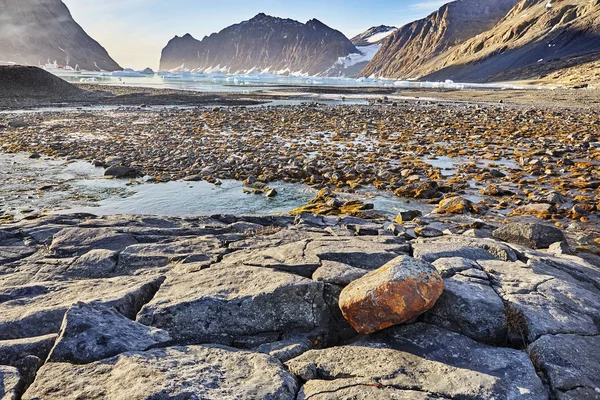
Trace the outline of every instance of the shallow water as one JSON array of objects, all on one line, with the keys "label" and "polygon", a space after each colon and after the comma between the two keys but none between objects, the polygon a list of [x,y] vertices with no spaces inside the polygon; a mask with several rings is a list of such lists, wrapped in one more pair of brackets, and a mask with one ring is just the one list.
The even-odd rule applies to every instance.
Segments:
[{"label": "shallow water", "polygon": [[[14,215],[18,218],[44,211],[59,213],[85,212],[99,215],[116,214],[140,214],[170,216],[194,216],[218,214],[268,214],[285,213],[305,204],[316,195],[318,189],[299,183],[272,182],[267,186],[277,190],[278,195],[269,199],[263,194],[259,195],[243,193],[245,187],[241,182],[233,180],[223,180],[220,186],[204,182],[175,181],[163,183],[149,183],[147,179],[129,180],[103,178],[104,170],[86,162],[69,162],[59,159],[30,159],[28,154],[0,154],[0,186],[0,210]],[[417,209],[427,213],[433,208],[429,205],[396,197],[390,193],[379,191],[373,188],[365,188],[359,193],[350,194],[344,193],[338,194],[341,200],[358,200],[373,203],[378,213],[391,216],[408,209]]]}]

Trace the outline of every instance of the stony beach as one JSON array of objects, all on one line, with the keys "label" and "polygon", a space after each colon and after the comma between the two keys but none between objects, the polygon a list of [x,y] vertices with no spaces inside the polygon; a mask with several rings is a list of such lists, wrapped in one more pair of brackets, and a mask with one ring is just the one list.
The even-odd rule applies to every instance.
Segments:
[{"label": "stony beach", "polygon": [[[310,103],[280,106],[252,106],[187,103],[183,101],[164,108],[167,98],[134,106],[127,102],[111,109],[88,107],[40,112],[36,110],[0,114],[0,151],[50,168],[38,174],[23,161],[3,163],[0,244],[0,394],[8,399],[546,399],[600,399],[600,191],[600,116],[588,108],[446,100],[401,99],[371,92],[368,105],[330,105]],[[278,197],[274,184],[282,181],[311,186],[316,196],[305,205],[277,215],[224,215],[201,209],[196,216],[53,214],[78,196],[66,190],[65,176],[51,178],[59,164],[96,167],[93,174],[138,185],[203,181],[218,186],[225,180],[243,181],[247,196]],[[369,202],[368,191],[390,194],[406,206],[395,216],[384,215]],[[362,197],[348,201],[346,194],[358,191]],[[24,205],[16,214],[15,201]]]}]

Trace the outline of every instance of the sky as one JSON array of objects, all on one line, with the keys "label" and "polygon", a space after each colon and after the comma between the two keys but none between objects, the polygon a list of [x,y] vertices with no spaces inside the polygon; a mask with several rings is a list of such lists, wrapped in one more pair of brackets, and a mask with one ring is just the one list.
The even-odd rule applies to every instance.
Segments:
[{"label": "sky", "polygon": [[188,32],[199,40],[230,25],[249,19],[261,12],[278,17],[289,18],[305,22],[315,17],[327,25],[342,32],[350,38],[372,26],[381,25],[389,25],[398,26],[426,16],[450,0],[267,0],[224,0],[218,1],[194,0],[63,0],[76,20],[90,36],[97,40],[122,67],[140,69],[147,67],[157,69],[162,48],[176,35],[182,36]]}]

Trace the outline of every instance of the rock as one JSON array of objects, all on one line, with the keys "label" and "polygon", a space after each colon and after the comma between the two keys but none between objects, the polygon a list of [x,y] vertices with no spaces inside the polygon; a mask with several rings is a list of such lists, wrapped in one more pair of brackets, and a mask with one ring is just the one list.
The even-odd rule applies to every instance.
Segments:
[{"label": "rock", "polygon": [[324,284],[294,275],[265,268],[240,266],[233,268],[212,268],[191,274],[170,276],[150,303],[145,305],[138,315],[137,322],[166,330],[179,343],[231,343],[233,339],[256,336],[266,333],[278,332],[283,334],[297,330],[307,332],[316,328],[327,329],[332,323],[332,315],[327,302]]},{"label": "rock", "polygon": [[277,190],[273,188],[269,188],[271,189],[267,189],[266,193],[266,197],[271,198],[277,196],[278,194]]},{"label": "rock", "polygon": [[155,293],[164,279],[163,277],[120,277],[118,278],[64,282],[46,282],[35,285],[30,285],[0,288],[0,340],[14,339],[46,335],[58,332],[65,313],[71,305],[80,301],[89,302],[98,302],[105,305],[114,307],[121,313],[129,318],[134,318],[141,306],[149,300]]},{"label": "rock", "polygon": [[482,248],[465,245],[458,243],[440,243],[434,242],[432,243],[415,243],[412,245],[414,258],[429,262],[433,262],[441,258],[461,258],[475,261],[480,260],[491,260],[496,259],[490,252]]},{"label": "rock", "polygon": [[432,262],[434,266],[443,278],[451,277],[460,272],[472,269],[482,269],[477,262],[469,259],[458,257],[453,257],[451,258],[440,258]]},{"label": "rock", "polygon": [[323,261],[321,266],[312,274],[312,279],[316,281],[334,284],[341,286],[345,286],[368,273],[370,271],[345,264],[333,261]]},{"label": "rock", "polygon": [[467,237],[460,235],[444,235],[443,237],[427,239],[428,238],[418,238],[412,247],[415,258],[421,258],[427,261],[433,261],[439,258],[456,257],[461,257],[477,261],[482,260],[497,259],[505,261],[516,261],[518,257],[516,250],[505,244],[499,241],[491,239],[483,239]]},{"label": "rock", "polygon": [[142,269],[148,269],[166,266],[172,262],[197,263],[201,263],[206,267],[218,261],[219,256],[227,252],[219,240],[213,237],[207,236],[201,236],[201,237],[166,243],[135,244],[127,247],[119,254],[117,269],[122,272],[128,271],[130,272]]},{"label": "rock", "polygon": [[169,342],[171,339],[167,332],[142,325],[131,320],[119,313],[113,308],[97,304],[87,304],[79,302],[70,307],[64,317],[58,338],[48,358],[47,362],[67,362],[75,364],[85,364],[114,356],[129,351],[142,351],[147,350],[155,346]]},{"label": "rock", "polygon": [[462,278],[458,275],[444,280],[445,289],[433,308],[424,315],[424,321],[462,334],[480,342],[495,344],[501,344],[505,343],[508,331],[502,300],[487,282],[483,281],[480,283]]},{"label": "rock", "polygon": [[67,272],[69,276],[78,277],[82,277],[90,279],[99,278],[106,278],[114,275],[116,269],[118,252],[101,249],[94,250],[91,250],[73,261],[73,262],[68,268]]},{"label": "rock", "polygon": [[398,214],[394,221],[399,224],[401,224],[405,222],[409,222],[417,218],[422,216],[422,212],[417,210],[411,210],[407,211],[403,211]]},{"label": "rock", "polygon": [[401,256],[389,262],[379,269],[371,272],[348,285],[340,294],[339,305],[343,315],[350,323],[356,331],[362,334],[368,334],[398,324],[408,321],[420,315],[432,307],[441,294],[444,288],[443,280],[431,264],[417,260],[407,256]]},{"label": "rock", "polygon": [[133,236],[129,234],[117,232],[109,228],[88,228],[70,227],[62,230],[55,235],[49,248],[52,253],[56,255],[81,255],[93,250],[101,249],[105,250],[120,251],[129,246],[137,243]]},{"label": "rock", "polygon": [[442,200],[436,209],[431,212],[434,214],[458,214],[475,213],[479,213],[479,208],[470,201],[459,196],[454,196]]},{"label": "rock", "polygon": [[125,161],[124,160],[122,157],[116,156],[110,156],[106,158],[105,159],[103,163],[103,164],[108,167],[116,166],[121,164]]},{"label": "rock", "polygon": [[347,379],[338,379],[333,381],[323,380],[312,380],[307,382],[300,390],[297,400],[304,400],[308,399],[315,400],[347,399],[358,400],[371,400],[375,399],[398,400],[437,400],[439,397],[422,392],[410,390],[397,389],[393,387],[385,387],[368,379],[357,379],[349,378]]},{"label": "rock", "polygon": [[306,277],[311,277],[314,272],[320,265],[320,260],[318,256],[312,252],[306,251],[310,240],[304,240],[296,242],[282,245],[265,249],[240,251],[225,256],[220,266],[225,267],[232,267],[236,268],[240,265],[254,266],[279,270],[289,272]]},{"label": "rock", "polygon": [[21,376],[17,368],[9,366],[0,365],[0,398],[4,400],[17,400],[22,390]]},{"label": "rock", "polygon": [[299,356],[313,347],[313,343],[308,338],[296,336],[290,339],[280,341],[272,343],[268,343],[259,346],[254,350],[260,353],[264,353],[276,358],[282,362],[285,362],[291,359]]},{"label": "rock", "polygon": [[547,225],[534,223],[512,223],[501,226],[493,232],[493,236],[498,239],[508,242],[535,249],[540,249],[547,248],[551,245],[557,242],[565,242],[566,240],[562,231],[555,227]]},{"label": "rock", "polygon": [[[527,351],[539,370],[543,371],[555,396],[559,399],[594,399],[599,397],[600,391],[600,336],[582,336],[567,334],[547,335],[543,336],[528,347]],[[579,397],[574,394],[579,393]]]},{"label": "rock", "polygon": [[573,254],[573,251],[564,240],[560,242],[557,242],[552,244],[548,247],[548,251],[553,254],[558,256],[562,255],[566,255]]},{"label": "rock", "polygon": [[443,232],[437,229],[431,227],[425,226],[419,226],[414,228],[414,230],[415,234],[419,237],[431,238],[443,236]]},{"label": "rock", "polygon": [[145,174],[137,168],[126,166],[116,165],[110,167],[106,169],[104,175],[108,177],[111,177],[119,179],[131,179],[141,177]]},{"label": "rock", "polygon": [[493,347],[478,343],[462,335],[423,323],[393,327],[371,336],[362,338],[355,344],[319,350],[312,350],[286,363],[292,373],[307,382],[301,390],[299,398],[308,398],[331,389],[368,386],[383,389],[409,389],[427,393],[434,393],[443,398],[498,399],[513,399],[548,400],[548,395],[529,358],[524,352],[512,349]]},{"label": "rock", "polygon": [[254,266],[277,269],[310,278],[320,265],[322,261],[331,261],[343,263],[360,269],[375,269],[396,257],[401,252],[408,252],[409,246],[405,244],[390,244],[376,243],[362,238],[346,237],[324,237],[315,239],[308,239],[263,249],[251,249],[237,252],[225,256],[219,267],[236,267],[240,265]]},{"label": "rock", "polygon": [[25,394],[22,399],[97,399],[255,399],[270,399],[293,400],[298,389],[298,385],[294,377],[288,373],[278,361],[266,355],[212,345],[206,346],[174,347],[143,352],[129,352],[104,360],[84,365],[76,365],[65,363],[47,363],[41,368],[35,381]]},{"label": "rock", "polygon": [[553,205],[544,203],[533,203],[531,204],[527,204],[519,207],[509,214],[509,216],[529,215],[533,215],[540,219],[548,219],[552,217],[552,215],[556,213],[556,209]]},{"label": "rock", "polygon": [[599,329],[596,323],[600,318],[600,297],[597,289],[586,289],[579,284],[572,281],[566,281],[551,275],[536,272],[532,267],[525,266],[520,263],[510,263],[495,261],[480,261],[482,265],[492,278],[495,289],[500,295],[505,305],[508,327],[513,341],[523,344],[531,343],[543,335],[569,333],[585,335],[596,335],[600,333]]},{"label": "rock", "polygon": [[25,258],[35,253],[36,249],[31,247],[23,246],[0,246],[0,265],[2,265]]},{"label": "rock", "polygon": [[4,340],[0,341],[0,365],[4,365],[17,366],[21,360],[28,356],[34,356],[45,361],[53,346],[57,337],[56,333],[44,336],[29,338],[9,340]]}]

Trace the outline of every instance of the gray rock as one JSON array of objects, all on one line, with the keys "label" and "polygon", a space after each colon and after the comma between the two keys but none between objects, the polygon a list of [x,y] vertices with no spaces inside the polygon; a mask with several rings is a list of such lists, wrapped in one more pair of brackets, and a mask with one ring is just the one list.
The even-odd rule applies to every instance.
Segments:
[{"label": "gray rock", "polygon": [[347,264],[353,267],[368,269],[374,269],[379,267],[394,258],[400,253],[408,251],[408,245],[395,243],[381,243],[354,237],[323,237],[314,239],[308,239],[260,250],[250,249],[233,253],[225,256],[219,266],[237,266],[242,265],[264,267],[290,272],[306,277],[311,277],[315,270],[321,266],[321,261],[333,261]]},{"label": "gray rock", "polygon": [[417,210],[409,210],[407,211],[403,211],[399,213],[395,220],[395,221],[399,223],[404,222],[409,222],[423,215],[421,211]]},{"label": "gray rock", "polygon": [[491,253],[484,249],[456,243],[413,243],[412,247],[414,257],[429,262],[433,262],[441,258],[461,258],[475,261],[480,260],[491,260],[496,259]]},{"label": "gray rock", "polygon": [[575,283],[559,279],[551,275],[544,275],[536,273],[532,268],[521,263],[514,263],[492,262],[487,261],[482,263],[488,273],[493,277],[493,284],[505,303],[507,311],[507,322],[510,330],[514,337],[526,343],[534,341],[542,335],[550,334],[571,333],[585,335],[595,335],[600,333],[597,322],[600,318],[600,297],[597,291],[591,291]]},{"label": "gray rock", "polygon": [[119,255],[117,269],[122,272],[131,272],[140,269],[147,269],[167,266],[170,262],[189,262],[202,263],[207,267],[218,261],[218,257],[228,251],[227,249],[222,246],[221,242],[213,237],[198,237],[200,238],[189,239],[167,243],[145,244],[136,244],[126,247]]},{"label": "gray rock", "polygon": [[95,301],[113,307],[126,316],[133,319],[139,310],[155,293],[164,279],[163,277],[142,278],[138,277],[121,277],[112,279],[86,280],[68,282],[49,282],[32,285],[0,288],[0,340],[4,340],[38,336],[55,333],[59,331],[65,313],[71,305],[80,301],[89,302]]},{"label": "gray rock", "polygon": [[445,289],[433,308],[424,315],[424,321],[465,335],[477,341],[493,344],[501,344],[505,343],[508,331],[505,316],[503,302],[493,289],[488,285],[461,279],[457,277],[444,279]]},{"label": "gray rock", "polygon": [[55,235],[50,246],[50,250],[53,254],[60,255],[81,255],[95,249],[100,249],[116,251],[120,251],[129,246],[138,243],[130,234],[116,232],[115,230],[108,228],[88,228],[70,227],[62,230]]},{"label": "gray rock", "polygon": [[341,286],[346,286],[351,282],[363,276],[369,272],[369,270],[353,267],[346,264],[333,261],[323,261],[321,266],[312,274],[312,279],[316,281],[334,284]]},{"label": "gray rock", "polygon": [[34,356],[40,359],[46,359],[56,340],[57,337],[56,333],[44,336],[11,340],[4,340],[0,341],[0,365],[4,365],[17,366],[21,360],[28,356]]},{"label": "gray rock", "polygon": [[444,278],[451,277],[460,272],[472,269],[482,269],[477,262],[470,259],[463,258],[459,257],[452,257],[450,258],[440,258],[432,262],[440,274]]},{"label": "gray rock", "polygon": [[108,399],[218,399],[227,400],[248,399],[265,400],[269,399],[294,400],[299,386],[294,377],[284,370],[280,362],[266,355],[217,346],[190,346],[150,350],[146,352],[132,352],[119,355],[112,358],[85,365],[76,365],[65,363],[47,363],[41,368],[35,381],[25,394],[22,399],[68,400],[73,399],[99,400]]},{"label": "gray rock", "polygon": [[430,238],[434,238],[443,236],[443,232],[441,230],[426,226],[419,226],[414,228],[414,230],[415,234],[419,237]]},{"label": "gray rock", "polygon": [[15,367],[0,365],[0,398],[3,400],[17,400],[22,390],[22,385],[21,376],[19,372]]},{"label": "gray rock", "polygon": [[299,356],[312,348],[314,344],[306,337],[299,337],[297,336],[289,339],[271,343],[262,344],[254,349],[256,352],[268,354],[273,357],[276,358],[282,362],[285,362],[291,359]]},{"label": "gray rock", "polygon": [[535,223],[512,223],[501,226],[492,233],[494,237],[501,240],[535,249],[540,249],[547,248],[551,245],[558,242],[565,242],[566,240],[562,230],[552,226]]},{"label": "gray rock", "polygon": [[[442,237],[430,239],[420,238],[413,245],[413,250],[418,251],[422,258],[462,257],[474,260],[482,260],[497,259],[505,261],[517,261],[518,256],[515,250],[505,244],[493,239],[485,239],[473,238],[460,235],[447,235]],[[479,251],[484,250],[485,252]]]},{"label": "gray rock", "polygon": [[440,397],[426,393],[413,390],[404,390],[391,387],[384,387],[367,379],[361,379],[350,378],[346,379],[337,379],[332,381],[324,380],[312,380],[307,382],[301,389],[296,400],[331,400],[335,399],[370,400],[376,400],[380,399],[391,400],[439,400]]},{"label": "gray rock", "polygon": [[[598,398],[600,391],[600,336],[582,336],[565,334],[543,336],[529,346],[527,350],[538,369],[542,371],[548,379],[551,387],[557,398],[590,399]],[[570,393],[564,397],[563,393]]]},{"label": "gray rock", "polygon": [[339,237],[324,237],[326,238],[316,239],[309,243],[306,250],[308,254],[316,254],[321,261],[333,261],[347,264],[353,267],[372,270],[380,267],[398,256],[409,252],[409,246],[406,244],[398,243],[393,240],[389,242],[384,239],[381,241],[376,237],[372,239],[363,238]]},{"label": "gray rock", "polygon": [[48,362],[67,362],[77,364],[85,364],[114,356],[129,351],[143,351],[155,346],[169,342],[171,339],[167,332],[142,325],[131,320],[119,313],[114,308],[96,304],[87,304],[79,302],[70,307],[64,317],[57,341],[48,358]]},{"label": "gray rock", "polygon": [[137,168],[126,166],[119,165],[115,165],[106,169],[104,175],[108,177],[113,177],[119,179],[126,179],[142,177],[145,174]]},{"label": "gray rock", "polygon": [[499,399],[547,399],[548,395],[530,360],[524,352],[505,348],[496,348],[478,343],[462,335],[429,325],[420,323],[414,325],[394,327],[372,336],[363,338],[355,344],[319,350],[312,350],[286,363],[291,372],[308,382],[303,391],[306,398],[323,390],[317,385],[308,386],[312,380],[330,380],[333,385],[359,379],[361,385],[369,384],[375,387],[425,392],[448,398]]},{"label": "gray rock", "polygon": [[104,278],[114,276],[116,270],[118,253],[110,250],[96,249],[88,252],[74,260],[72,264],[68,267],[67,274],[73,277],[82,277],[90,279],[99,278]]},{"label": "gray rock", "polygon": [[241,266],[234,268],[212,268],[191,274],[170,276],[153,299],[143,307],[137,318],[139,323],[164,329],[179,343],[231,343],[233,339],[276,332],[285,333],[295,330],[308,331],[318,328],[328,328],[332,322],[332,315],[325,297],[325,284],[298,276],[265,268]]},{"label": "gray rock", "polygon": [[32,247],[24,246],[0,246],[0,265],[8,263],[22,259],[31,255],[35,253],[36,249]]},{"label": "gray rock", "polygon": [[218,265],[221,267],[237,267],[242,265],[269,268],[289,272],[306,277],[311,277],[314,272],[320,265],[320,258],[315,254],[307,251],[308,240],[300,241],[260,250],[247,250],[239,251],[224,257],[223,262]]}]

